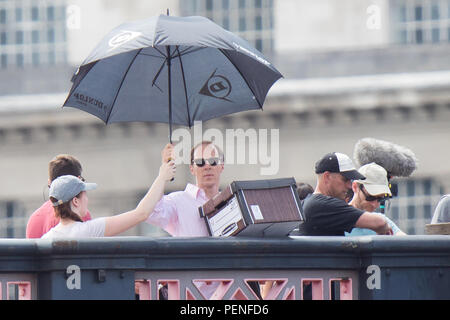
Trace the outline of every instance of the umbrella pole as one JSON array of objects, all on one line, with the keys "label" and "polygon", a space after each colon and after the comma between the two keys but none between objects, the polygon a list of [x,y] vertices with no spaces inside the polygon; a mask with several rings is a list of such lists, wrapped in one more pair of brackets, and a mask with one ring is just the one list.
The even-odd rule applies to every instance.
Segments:
[{"label": "umbrella pole", "polygon": [[[171,96],[171,61],[170,50],[170,46],[166,46],[167,55],[168,73],[168,88],[169,116],[169,141],[171,145],[172,143],[172,115]],[[169,16],[169,8],[167,8],[167,16]]]},{"label": "umbrella pole", "polygon": [[[166,46],[167,55],[168,75],[168,94],[169,114],[169,141],[171,145],[172,143],[172,108],[171,89],[171,64],[170,47]],[[174,181],[173,177],[170,181]],[[172,160],[170,157],[168,161]]]},{"label": "umbrella pole", "polygon": [[169,141],[171,145],[172,143],[172,109],[171,90],[171,64],[170,47],[166,45],[167,57],[168,77],[168,98],[169,118]]},{"label": "umbrella pole", "polygon": [[[172,143],[172,115],[171,96],[171,66],[170,47],[166,46],[167,55],[168,73],[168,85],[169,113],[169,141],[171,145]],[[167,7],[167,16],[169,16],[169,10]]]}]

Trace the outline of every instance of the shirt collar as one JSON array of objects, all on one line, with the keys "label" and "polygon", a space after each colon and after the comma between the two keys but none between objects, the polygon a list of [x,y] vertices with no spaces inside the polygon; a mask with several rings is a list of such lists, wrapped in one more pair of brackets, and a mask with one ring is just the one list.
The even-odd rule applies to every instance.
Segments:
[{"label": "shirt collar", "polygon": [[197,199],[200,197],[206,199],[206,196],[204,190],[203,190],[197,186],[190,183],[188,183],[185,189],[185,191],[195,199]]}]

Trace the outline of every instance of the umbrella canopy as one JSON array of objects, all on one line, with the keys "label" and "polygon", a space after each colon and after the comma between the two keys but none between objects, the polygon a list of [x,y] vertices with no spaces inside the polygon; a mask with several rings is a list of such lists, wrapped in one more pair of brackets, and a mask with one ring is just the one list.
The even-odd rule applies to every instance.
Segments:
[{"label": "umbrella canopy", "polygon": [[72,79],[73,85],[63,106],[75,107],[95,115],[106,123],[129,121],[148,121],[169,123],[171,128],[172,123],[191,127],[198,120],[203,121],[241,111],[262,108],[266,95],[272,84],[282,76],[261,54],[244,40],[203,17],[177,17],[161,15],[147,19],[123,24],[111,31],[97,46],[77,70]]}]

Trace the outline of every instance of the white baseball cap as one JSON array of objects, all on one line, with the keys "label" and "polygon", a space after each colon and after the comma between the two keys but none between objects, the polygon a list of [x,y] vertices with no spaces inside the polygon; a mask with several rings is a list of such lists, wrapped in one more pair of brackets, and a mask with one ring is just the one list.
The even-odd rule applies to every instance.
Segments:
[{"label": "white baseball cap", "polygon": [[373,162],[363,166],[358,169],[359,172],[367,178],[364,180],[354,180],[357,182],[365,186],[364,187],[370,195],[388,194],[390,197],[392,194],[389,185],[387,177],[387,171],[383,167]]}]

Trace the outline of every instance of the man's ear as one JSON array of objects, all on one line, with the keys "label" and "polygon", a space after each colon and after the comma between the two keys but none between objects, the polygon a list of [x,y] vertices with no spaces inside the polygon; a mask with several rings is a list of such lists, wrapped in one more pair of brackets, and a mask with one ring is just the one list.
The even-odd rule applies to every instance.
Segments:
[{"label": "man's ear", "polygon": [[193,165],[192,164],[189,166],[191,174],[194,176],[195,176],[194,171]]},{"label": "man's ear", "polygon": [[354,181],[352,183],[352,189],[355,194],[358,190],[358,183]]},{"label": "man's ear", "polygon": [[322,176],[324,183],[328,184],[330,181],[332,177],[331,178],[331,173],[329,171],[325,171],[322,175]]}]

